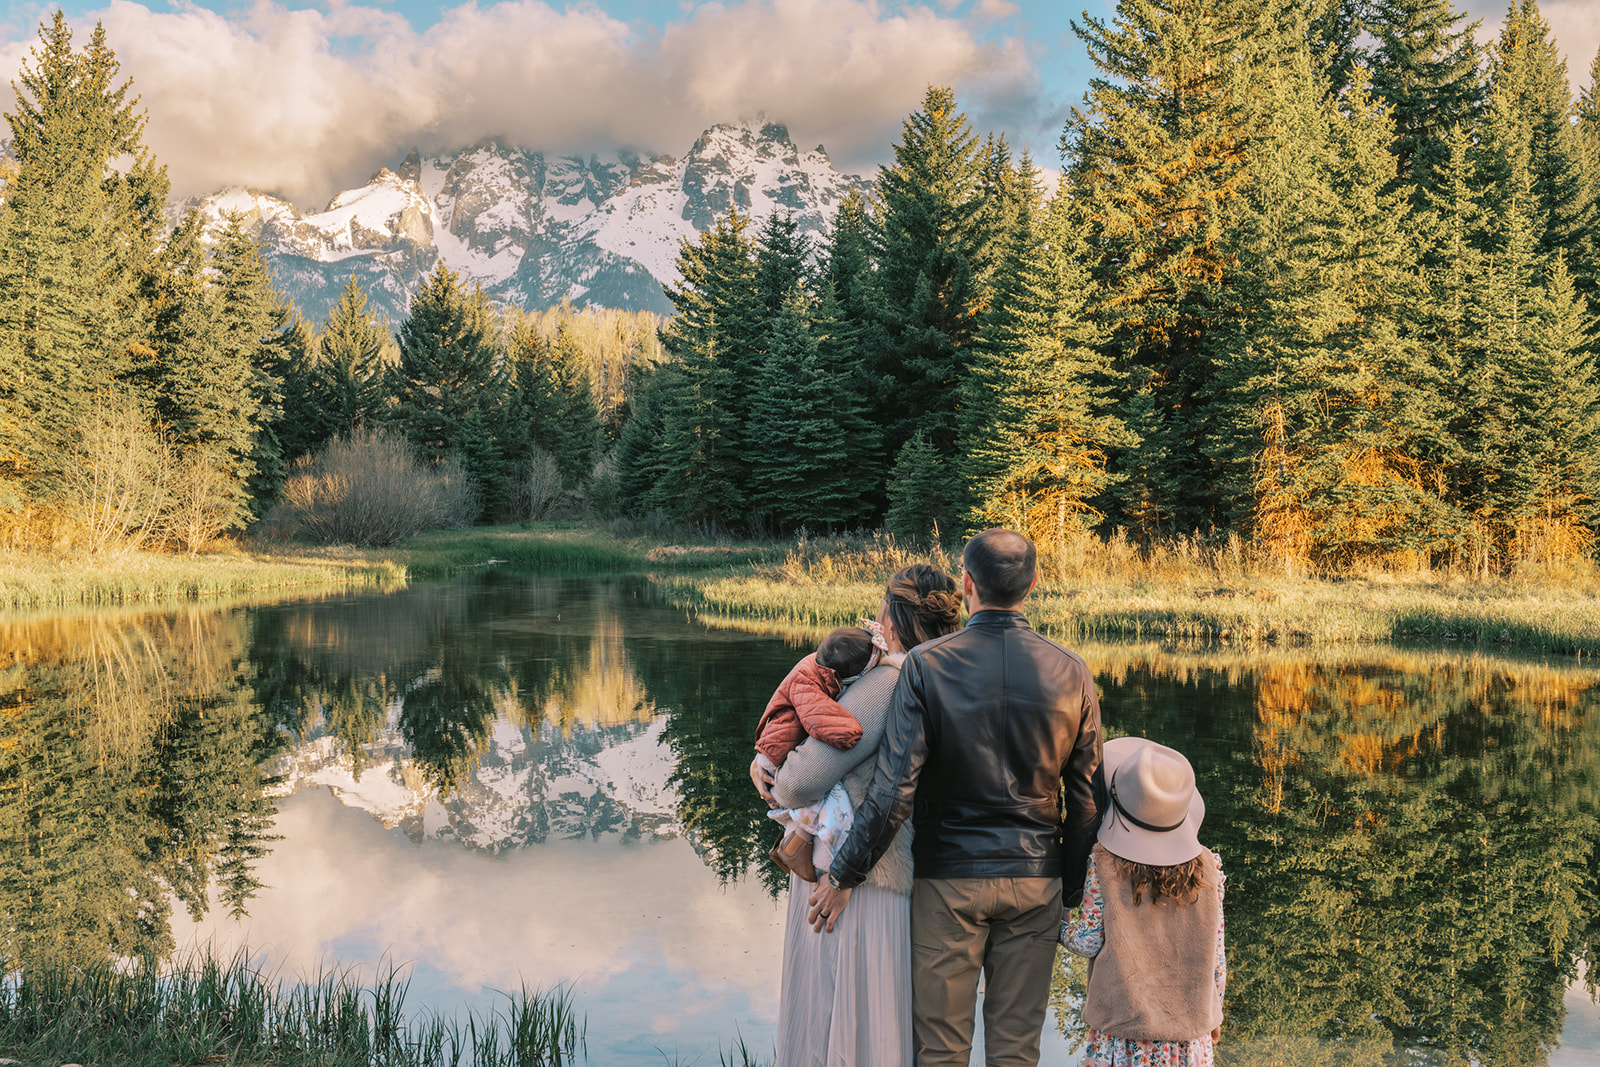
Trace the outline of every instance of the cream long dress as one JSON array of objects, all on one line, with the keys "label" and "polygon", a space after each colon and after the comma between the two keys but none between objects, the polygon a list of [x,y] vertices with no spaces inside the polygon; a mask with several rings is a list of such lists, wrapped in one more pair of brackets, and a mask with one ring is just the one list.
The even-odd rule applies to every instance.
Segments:
[{"label": "cream long dress", "polygon": [[[911,1008],[909,909],[911,882],[910,827],[903,826],[885,855],[855,891],[832,932],[815,933],[807,923],[808,899],[814,885],[791,875],[784,944],[775,1067],[912,1067],[914,1060]],[[839,702],[862,723],[862,740],[843,752],[810,738],[786,758],[772,789],[782,806],[797,807],[817,801],[836,783],[842,781],[854,808],[862,803],[873,772],[876,749],[886,727],[888,708],[904,656],[894,653],[848,688]]]}]

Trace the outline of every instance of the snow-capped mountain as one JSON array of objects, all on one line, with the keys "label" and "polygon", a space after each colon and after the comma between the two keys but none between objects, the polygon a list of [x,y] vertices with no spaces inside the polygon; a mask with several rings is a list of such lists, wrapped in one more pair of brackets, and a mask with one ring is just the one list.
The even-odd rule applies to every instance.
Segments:
[{"label": "snow-capped mountain", "polygon": [[363,746],[366,765],[357,774],[330,735],[311,737],[274,761],[267,772],[281,778],[272,795],[285,796],[310,788],[328,788],[344,804],[367,812],[387,828],[400,827],[415,841],[431,838],[455,840],[472,849],[493,852],[539,843],[549,838],[598,837],[608,835],[669,837],[680,833],[677,789],[669,782],[675,765],[670,748],[663,744],[664,715],[642,724],[589,727],[564,736],[558,728],[547,739],[502,717],[496,722],[476,761],[454,791],[444,798],[426,782],[392,716],[374,743]]},{"label": "snow-capped mountain", "polygon": [[321,321],[352,274],[360,279],[375,310],[397,323],[405,317],[409,294],[439,260],[479,284],[496,300],[536,309],[568,299],[576,304],[670,312],[661,284],[675,280],[680,238],[692,239],[734,204],[760,222],[775,210],[791,210],[805,232],[822,232],[849,189],[868,190],[869,180],[836,171],[823,148],[799,151],[782,125],[758,122],[716,126],[702,134],[684,156],[550,157],[491,139],[451,155],[424,158],[414,151],[394,170],[380,169],[363,188],[338,193],[323,211],[304,214],[281,199],[253,190],[231,189],[180,206],[200,208],[213,234],[227,212],[240,212],[250,230],[264,238],[279,286],[309,319]]}]

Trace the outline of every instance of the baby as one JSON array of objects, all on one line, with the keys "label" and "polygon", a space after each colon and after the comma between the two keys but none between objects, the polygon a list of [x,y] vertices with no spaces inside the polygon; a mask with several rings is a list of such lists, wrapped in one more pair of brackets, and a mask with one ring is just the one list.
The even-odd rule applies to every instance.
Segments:
[{"label": "baby", "polygon": [[[884,643],[876,622],[863,622],[862,627],[841,627],[830,632],[815,653],[804,658],[787,675],[770,700],[758,724],[757,761],[774,775],[791,751],[810,736],[845,751],[861,740],[862,726],[837,700],[845,685],[873,666]],[[852,815],[849,797],[837,783],[819,803],[804,808],[772,810],[768,815],[786,826],[788,832],[769,855],[779,867],[811,882],[817,879],[817,866],[826,866],[836,846],[850,826]]]}]

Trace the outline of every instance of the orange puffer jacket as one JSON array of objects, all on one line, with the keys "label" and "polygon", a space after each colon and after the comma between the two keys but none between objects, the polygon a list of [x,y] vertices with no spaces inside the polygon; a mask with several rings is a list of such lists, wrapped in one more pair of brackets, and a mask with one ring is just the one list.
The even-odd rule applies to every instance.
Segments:
[{"label": "orange puffer jacket", "polygon": [[860,740],[863,732],[859,721],[835,700],[842,688],[835,671],[818,663],[814,652],[802,660],[790,671],[771,698],[758,724],[756,748],[775,765],[780,765],[789,753],[810,735],[840,750],[851,748]]}]

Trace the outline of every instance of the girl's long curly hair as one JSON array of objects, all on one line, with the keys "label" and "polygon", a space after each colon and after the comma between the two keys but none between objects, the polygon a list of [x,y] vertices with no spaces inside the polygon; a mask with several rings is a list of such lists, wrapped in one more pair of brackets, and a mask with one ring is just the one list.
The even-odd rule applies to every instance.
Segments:
[{"label": "girl's long curly hair", "polygon": [[1133,904],[1140,904],[1145,886],[1150,887],[1152,904],[1158,904],[1164,895],[1179,904],[1192,904],[1197,902],[1203,879],[1205,854],[1203,853],[1184,863],[1167,866],[1141,864],[1118,857],[1114,857],[1118,866],[1131,883]]},{"label": "girl's long curly hair", "polygon": [[929,639],[953,632],[959,625],[961,602],[954,580],[946,573],[928,564],[912,564],[897,571],[888,582],[885,595],[890,620],[902,646],[908,649]]}]

